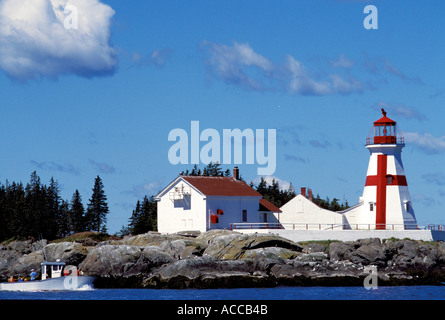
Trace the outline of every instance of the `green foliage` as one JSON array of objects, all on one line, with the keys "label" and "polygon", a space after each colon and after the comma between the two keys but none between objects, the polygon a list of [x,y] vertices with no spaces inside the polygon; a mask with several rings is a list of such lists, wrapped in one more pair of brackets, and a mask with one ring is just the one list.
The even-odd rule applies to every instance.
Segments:
[{"label": "green foliage", "polygon": [[319,206],[321,208],[333,211],[341,211],[346,209],[350,207],[349,206],[347,199],[344,204],[343,202],[340,204],[338,203],[339,199],[334,198],[331,202],[328,196],[325,200],[321,199],[319,195],[317,193],[317,197],[313,198],[313,202]]},{"label": "green foliage", "polygon": [[288,189],[281,188],[278,181],[274,177],[270,185],[262,176],[259,184],[255,186],[253,182],[249,185],[255,189],[267,200],[276,206],[280,207],[289,201],[297,195],[291,183]]},{"label": "green foliage", "polygon": [[201,171],[195,163],[194,168],[190,171],[187,169],[186,171],[182,171],[179,175],[192,176],[227,176],[225,177],[231,176],[231,173],[229,169],[223,171],[219,162],[213,163],[211,162]]}]

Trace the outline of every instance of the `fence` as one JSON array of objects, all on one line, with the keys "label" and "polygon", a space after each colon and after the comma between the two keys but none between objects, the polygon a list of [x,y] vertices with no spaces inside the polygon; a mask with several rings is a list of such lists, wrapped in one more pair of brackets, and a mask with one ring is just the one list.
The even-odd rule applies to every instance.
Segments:
[{"label": "fence", "polygon": [[297,230],[430,230],[445,231],[445,225],[435,225],[431,224],[426,226],[421,226],[413,224],[364,224],[314,224],[306,223],[308,224],[300,223],[230,223],[230,230],[255,229],[274,229]]}]

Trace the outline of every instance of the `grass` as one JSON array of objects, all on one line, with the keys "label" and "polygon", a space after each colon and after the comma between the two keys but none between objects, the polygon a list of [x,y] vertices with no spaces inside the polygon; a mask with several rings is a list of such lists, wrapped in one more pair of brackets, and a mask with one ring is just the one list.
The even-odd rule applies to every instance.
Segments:
[{"label": "grass", "polygon": [[107,233],[98,232],[90,231],[86,231],[84,232],[76,233],[63,238],[58,239],[51,241],[52,243],[67,242],[81,242],[89,239],[94,241],[97,242],[109,240],[119,240],[120,238],[116,236],[107,234]]}]

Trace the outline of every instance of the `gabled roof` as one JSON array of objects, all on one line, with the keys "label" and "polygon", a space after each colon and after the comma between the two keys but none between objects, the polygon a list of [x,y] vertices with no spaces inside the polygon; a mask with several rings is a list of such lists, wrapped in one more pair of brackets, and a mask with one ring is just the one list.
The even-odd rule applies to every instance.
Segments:
[{"label": "gabled roof", "polygon": [[260,193],[255,190],[247,185],[244,181],[234,179],[233,177],[221,177],[199,176],[179,176],[183,179],[189,183],[203,194],[209,196],[235,196],[258,197],[262,197]]},{"label": "gabled roof", "polygon": [[277,207],[267,200],[263,198],[259,200],[260,206],[260,210],[258,211],[265,211],[281,213],[282,211]]}]

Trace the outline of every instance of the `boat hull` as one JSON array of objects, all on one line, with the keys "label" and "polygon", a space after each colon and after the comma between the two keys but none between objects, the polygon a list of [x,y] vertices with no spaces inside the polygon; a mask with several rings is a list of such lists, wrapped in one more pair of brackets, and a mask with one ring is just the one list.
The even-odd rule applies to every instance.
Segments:
[{"label": "boat hull", "polygon": [[19,282],[5,283],[0,283],[0,291],[54,291],[77,290],[83,288],[93,288],[93,283],[96,277],[88,276],[65,276],[67,277],[54,278],[43,280],[39,280]]}]

